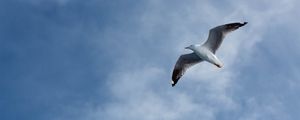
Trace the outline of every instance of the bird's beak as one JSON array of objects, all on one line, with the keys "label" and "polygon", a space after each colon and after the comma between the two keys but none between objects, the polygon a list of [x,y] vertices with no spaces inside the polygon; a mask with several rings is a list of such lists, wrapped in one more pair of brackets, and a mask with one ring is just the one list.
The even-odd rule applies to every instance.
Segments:
[{"label": "bird's beak", "polygon": [[185,47],[185,49],[189,49],[189,47]]}]

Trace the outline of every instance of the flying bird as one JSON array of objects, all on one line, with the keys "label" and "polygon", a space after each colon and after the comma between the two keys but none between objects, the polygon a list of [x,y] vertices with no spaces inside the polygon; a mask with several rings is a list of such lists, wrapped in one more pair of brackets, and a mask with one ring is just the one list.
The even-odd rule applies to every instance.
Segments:
[{"label": "flying bird", "polygon": [[189,49],[193,51],[192,53],[186,54],[181,55],[178,59],[175,65],[172,76],[172,82],[171,80],[172,87],[174,87],[178,81],[184,74],[187,69],[192,66],[203,61],[206,61],[218,67],[219,68],[223,67],[223,65],[221,61],[217,58],[215,54],[217,49],[219,48],[225,36],[229,33],[247,24],[247,22],[241,23],[235,22],[237,23],[231,23],[218,26],[213,28],[209,30],[209,35],[207,41],[203,44],[202,45],[196,44],[191,45],[187,47],[185,47],[185,49]]}]

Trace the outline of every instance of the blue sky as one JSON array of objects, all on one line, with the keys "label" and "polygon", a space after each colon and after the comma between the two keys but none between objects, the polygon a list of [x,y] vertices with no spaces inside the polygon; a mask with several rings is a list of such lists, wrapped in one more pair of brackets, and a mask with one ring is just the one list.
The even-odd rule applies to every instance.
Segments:
[{"label": "blue sky", "polygon": [[[299,23],[296,19],[300,17],[299,8],[300,2],[296,0],[269,1],[265,0],[241,1],[228,0],[222,1],[198,0],[176,1],[158,0],[145,1],[131,0],[117,0],[113,1],[103,0],[1,0],[0,5],[0,100],[0,117],[4,120],[100,120],[151,120],[155,119],[166,120],[180,120],[185,119],[196,120],[200,119],[213,120],[264,120],[268,119],[277,120],[294,120],[300,117],[299,113],[300,109],[300,77],[299,72],[300,60]],[[170,82],[173,67],[179,55],[191,52],[183,48],[191,44],[201,43],[206,40],[209,28],[226,23],[244,21],[250,22],[246,26],[228,35],[225,39],[217,55],[225,65],[221,70],[207,63],[201,63],[188,70],[176,87],[172,88]]]}]

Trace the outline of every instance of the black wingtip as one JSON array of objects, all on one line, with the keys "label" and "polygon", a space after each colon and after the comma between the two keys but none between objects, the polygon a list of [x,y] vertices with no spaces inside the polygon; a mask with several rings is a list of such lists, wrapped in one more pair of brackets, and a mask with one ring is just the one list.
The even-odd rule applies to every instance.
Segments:
[{"label": "black wingtip", "polygon": [[241,26],[243,26],[247,24],[249,22],[244,22],[244,24],[243,22]]},{"label": "black wingtip", "polygon": [[172,80],[171,79],[171,83],[172,87],[174,87],[176,83]]}]

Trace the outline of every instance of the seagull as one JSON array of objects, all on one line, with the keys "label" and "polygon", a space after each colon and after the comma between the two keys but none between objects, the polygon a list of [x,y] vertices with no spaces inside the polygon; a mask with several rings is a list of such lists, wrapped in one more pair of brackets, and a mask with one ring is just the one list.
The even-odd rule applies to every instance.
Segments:
[{"label": "seagull", "polygon": [[178,81],[183,75],[188,68],[194,65],[203,61],[206,61],[214,65],[219,68],[222,68],[223,66],[222,62],[217,58],[215,54],[217,49],[219,48],[223,40],[226,35],[227,34],[247,24],[247,22],[242,22],[244,23],[235,22],[237,23],[230,23],[218,26],[215,27],[209,30],[209,35],[207,41],[203,44],[202,45],[196,44],[191,45],[184,48],[187,49],[191,50],[194,52],[188,54],[184,54],[179,57],[175,65],[172,76],[172,82],[171,80],[172,87],[174,87]]}]

